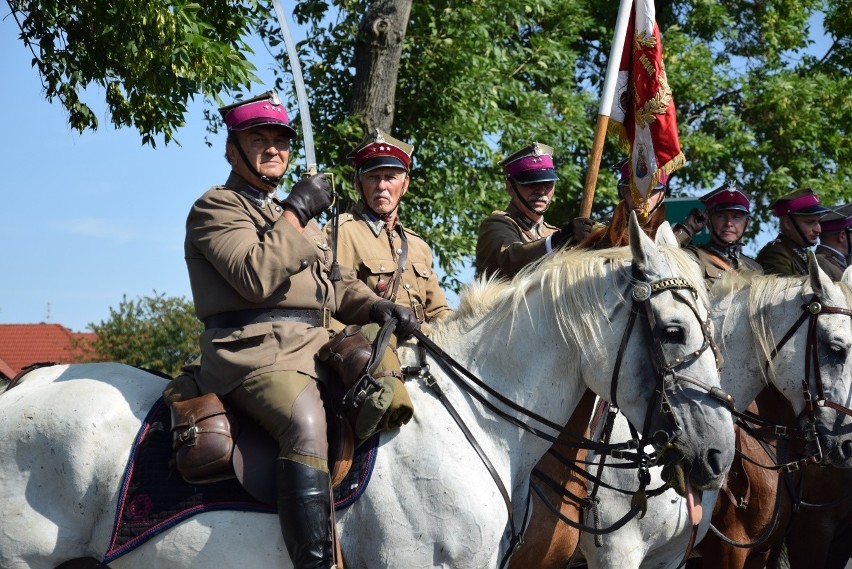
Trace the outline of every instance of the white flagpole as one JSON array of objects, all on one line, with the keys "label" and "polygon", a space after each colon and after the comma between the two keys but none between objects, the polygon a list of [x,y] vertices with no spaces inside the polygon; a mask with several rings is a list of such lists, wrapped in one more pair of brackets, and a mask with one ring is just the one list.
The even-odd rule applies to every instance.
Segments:
[{"label": "white flagpole", "polygon": [[600,107],[590,159],[580,209],[580,217],[590,217],[598,175],[608,123],[616,88],[620,64],[633,0],[620,0],[614,35],[606,71]]}]

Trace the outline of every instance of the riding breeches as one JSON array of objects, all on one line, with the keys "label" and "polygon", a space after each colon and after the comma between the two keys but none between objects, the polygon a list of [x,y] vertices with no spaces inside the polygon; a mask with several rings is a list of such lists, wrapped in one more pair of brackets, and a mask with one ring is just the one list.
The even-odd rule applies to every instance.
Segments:
[{"label": "riding breeches", "polygon": [[294,371],[274,371],[251,377],[225,396],[228,403],[238,410],[253,418],[279,443],[279,457],[292,460],[328,473],[328,449],[326,417],[317,381],[310,376]]}]

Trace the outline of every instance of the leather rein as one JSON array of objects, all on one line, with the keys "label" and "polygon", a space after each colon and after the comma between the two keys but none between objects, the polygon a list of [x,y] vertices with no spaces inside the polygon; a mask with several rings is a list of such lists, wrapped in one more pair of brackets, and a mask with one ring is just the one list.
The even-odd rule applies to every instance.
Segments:
[{"label": "leather rein", "polygon": [[[649,282],[642,280],[633,266],[634,275],[631,296],[633,302],[628,324],[623,335],[613,372],[611,396],[614,400],[625,351],[637,319],[640,313],[648,324],[648,333],[653,342],[648,348],[657,378],[654,399],[648,407],[643,434],[647,434],[656,400],[660,402],[660,408],[671,421],[674,427],[671,433],[657,431],[654,435],[662,434],[665,440],[662,444],[669,444],[680,435],[682,431],[669,402],[667,392],[679,380],[701,387],[726,405],[733,406],[733,398],[716,387],[712,387],[698,379],[682,374],[677,370],[695,360],[708,348],[712,348],[719,366],[719,352],[709,328],[709,318],[702,322],[695,304],[676,291],[687,289],[697,296],[696,289],[684,278],[670,278]],[[483,391],[507,407],[544,427],[559,433],[564,427],[545,418],[505,397],[460,364],[421,332],[417,330],[413,335],[417,338],[421,353],[421,365],[404,368],[402,373],[407,377],[419,377],[433,392],[447,410],[477,453],[491,475],[504,500],[508,515],[510,532],[509,545],[499,567],[504,567],[521,541],[521,535],[515,523],[511,497],[493,465],[430,371],[424,355],[428,353],[459,389],[473,397],[491,411],[511,424],[553,444],[567,444],[556,437],[529,424],[498,407],[478,390]],[[655,320],[650,300],[654,295],[670,289],[685,301],[701,323],[704,341],[699,349],[675,360],[667,361],[660,341],[654,334]],[[647,480],[641,487],[641,493],[651,478],[646,468],[651,459],[642,449],[649,442],[645,438],[612,445],[591,440],[578,435],[572,446],[594,450],[602,455],[611,454],[622,456],[632,448],[638,453],[638,462],[645,465],[645,476],[640,475],[640,480]],[[633,507],[619,527],[643,509],[640,504]],[[552,511],[556,510],[554,506],[544,501]],[[531,488],[540,493],[530,481]]]}]

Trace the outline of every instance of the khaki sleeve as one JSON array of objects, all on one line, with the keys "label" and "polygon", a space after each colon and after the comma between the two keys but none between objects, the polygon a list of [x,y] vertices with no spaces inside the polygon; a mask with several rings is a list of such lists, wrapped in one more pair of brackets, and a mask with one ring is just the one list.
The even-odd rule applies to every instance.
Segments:
[{"label": "khaki sleeve", "polygon": [[511,278],[527,265],[540,258],[546,254],[546,239],[525,243],[517,227],[503,216],[492,215],[481,223],[476,249],[476,257],[475,264],[477,277],[483,275],[489,276],[496,273],[505,278]]},{"label": "khaki sleeve", "polygon": [[799,272],[792,260],[785,252],[780,245],[770,243],[763,248],[758,254],[756,260],[762,267],[765,274],[790,275],[797,275]]}]

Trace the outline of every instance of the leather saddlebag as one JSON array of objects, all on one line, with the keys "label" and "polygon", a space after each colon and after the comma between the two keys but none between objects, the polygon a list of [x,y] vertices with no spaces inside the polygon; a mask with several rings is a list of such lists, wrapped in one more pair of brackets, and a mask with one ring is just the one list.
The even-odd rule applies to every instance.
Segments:
[{"label": "leather saddlebag", "polygon": [[350,387],[366,373],[368,364],[372,355],[372,345],[361,332],[361,327],[357,325],[348,325],[320,348],[318,355],[319,359],[329,365],[341,380],[346,388]]},{"label": "leather saddlebag", "polygon": [[175,454],[176,468],[187,482],[194,484],[224,480],[235,477],[231,461],[233,455],[235,428],[233,416],[227,412],[219,396],[213,392],[199,397],[173,403],[171,407],[173,450]]}]

